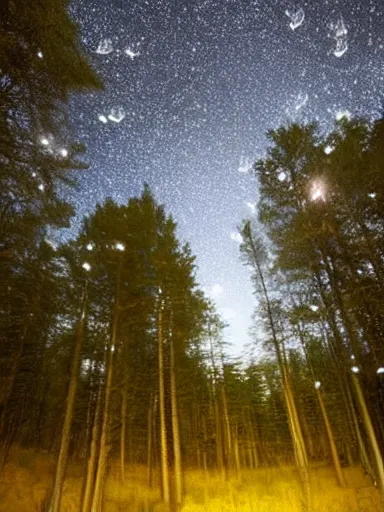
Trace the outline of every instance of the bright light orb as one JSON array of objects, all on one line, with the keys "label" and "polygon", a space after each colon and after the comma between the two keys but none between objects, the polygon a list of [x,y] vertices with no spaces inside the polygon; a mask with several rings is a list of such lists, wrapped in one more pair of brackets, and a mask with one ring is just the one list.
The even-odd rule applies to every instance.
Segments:
[{"label": "bright light orb", "polygon": [[94,245],[92,243],[88,243],[86,247],[88,251],[92,251],[94,247]]},{"label": "bright light orb", "polygon": [[107,119],[106,116],[102,115],[101,115],[98,116],[99,121],[100,121],[105,124],[109,121]]},{"label": "bright light orb", "polygon": [[44,188],[44,184],[39,184],[38,187],[39,190],[43,192],[45,187]]},{"label": "bright light orb", "polygon": [[68,156],[68,150],[64,148],[61,150],[61,156],[65,158]]},{"label": "bright light orb", "polygon": [[41,60],[43,58],[43,54],[42,51],[38,51],[37,55]]},{"label": "bright light orb", "polygon": [[88,262],[84,262],[82,265],[82,268],[87,271],[90,271],[91,270],[91,266]]},{"label": "bright light orb", "polygon": [[360,371],[359,367],[357,366],[352,366],[351,369],[351,371],[355,374],[359,373]]},{"label": "bright light orb", "polygon": [[44,138],[41,138],[41,144],[45,146],[48,146],[49,145],[49,141],[46,137],[42,137]]},{"label": "bright light orb", "polygon": [[320,389],[321,385],[321,382],[320,381],[316,381],[314,385],[315,385],[315,389],[317,390]]},{"label": "bright light orb", "polygon": [[312,185],[310,191],[310,200],[313,201],[324,201],[326,200],[324,183],[320,181],[314,181]]},{"label": "bright light orb", "polygon": [[124,251],[125,249],[125,245],[123,243],[119,242],[118,241],[115,245],[115,249],[119,251]]},{"label": "bright light orb", "polygon": [[378,375],[383,374],[384,374],[384,367],[380,367],[379,369],[378,367],[377,373]]}]

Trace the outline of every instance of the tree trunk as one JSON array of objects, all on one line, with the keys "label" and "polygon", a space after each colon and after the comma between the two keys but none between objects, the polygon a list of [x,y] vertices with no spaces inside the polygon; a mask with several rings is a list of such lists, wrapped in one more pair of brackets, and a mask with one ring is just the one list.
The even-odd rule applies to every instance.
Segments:
[{"label": "tree trunk", "polygon": [[153,416],[152,395],[150,399],[148,411],[148,428],[147,451],[147,468],[148,472],[147,477],[147,484],[149,488],[152,488],[153,483],[152,478],[152,448],[153,430],[152,425],[153,427]]},{"label": "tree trunk", "polygon": [[171,335],[170,344],[170,351],[171,373],[170,377],[171,391],[172,424],[173,445],[174,461],[175,492],[176,502],[178,507],[182,502],[183,494],[182,466],[181,461],[180,436],[179,431],[179,424],[177,408],[177,399],[175,373],[175,362],[173,341],[173,337]]},{"label": "tree trunk", "polygon": [[100,418],[102,407],[102,387],[100,384],[98,391],[96,406],[93,422],[90,451],[87,464],[86,474],[83,487],[82,503],[80,508],[81,512],[90,512],[91,508],[91,501],[94,488],[94,483],[97,464],[97,460],[98,452],[97,448],[99,443],[100,425]]},{"label": "tree trunk", "polygon": [[61,498],[67,464],[68,454],[70,439],[74,408],[77,390],[82,350],[84,337],[84,330],[87,302],[87,283],[84,289],[84,295],[80,318],[78,322],[71,371],[64,421],[61,437],[60,446],[51,498],[49,508],[49,512],[60,512],[61,508]]},{"label": "tree trunk", "polygon": [[123,388],[121,408],[121,421],[120,444],[120,464],[121,482],[124,486],[125,480],[125,454],[126,448],[125,444],[126,438],[126,425],[127,403],[127,390],[126,383],[124,380]]},{"label": "tree trunk", "polygon": [[334,440],[333,431],[329,421],[328,415],[322,395],[320,388],[317,388],[317,395],[326,428],[328,438],[331,451],[332,458],[336,473],[339,485],[342,487],[346,487],[346,483],[344,475],[341,467],[336,445]]},{"label": "tree trunk", "polygon": [[162,492],[162,496],[165,503],[169,506],[170,502],[170,489],[169,482],[168,459],[168,452],[167,439],[166,424],[165,401],[164,376],[163,331],[163,314],[164,300],[160,301],[158,316],[158,358],[159,380],[159,402],[160,424],[160,448]]},{"label": "tree trunk", "polygon": [[97,465],[94,489],[92,499],[92,512],[99,512],[101,509],[104,482],[106,469],[108,450],[108,442],[110,415],[110,405],[112,388],[114,355],[119,318],[120,304],[119,305],[120,287],[120,281],[122,262],[122,258],[120,258],[116,278],[116,284],[115,301],[112,320],[111,334],[107,349],[106,378],[104,393],[104,405],[99,447],[99,455]]},{"label": "tree trunk", "polygon": [[367,407],[362,389],[359,381],[357,375],[352,374],[352,379],[355,389],[364,424],[372,450],[373,455],[375,460],[376,471],[375,472],[377,477],[380,490],[383,498],[384,498],[384,470],[383,459],[380,450],[376,435],[369,412]]},{"label": "tree trunk", "polygon": [[225,389],[225,383],[223,382],[221,386],[221,397],[223,406],[224,426],[224,437],[225,441],[224,445],[225,463],[227,470],[231,468],[233,464],[232,443],[231,429],[230,426],[228,410],[226,394]]}]

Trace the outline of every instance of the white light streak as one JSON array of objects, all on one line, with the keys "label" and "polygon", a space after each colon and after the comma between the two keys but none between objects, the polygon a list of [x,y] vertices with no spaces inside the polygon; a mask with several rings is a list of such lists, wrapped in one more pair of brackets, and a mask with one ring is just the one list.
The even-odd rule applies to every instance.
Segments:
[{"label": "white light streak", "polygon": [[113,108],[108,116],[108,119],[113,122],[118,123],[119,123],[125,118],[125,114],[124,110],[120,107],[116,108]]},{"label": "white light streak", "polygon": [[135,52],[129,48],[128,47],[125,51],[125,54],[132,60],[140,55],[140,53],[139,52]]},{"label": "white light streak", "polygon": [[294,31],[297,28],[303,23],[305,18],[305,14],[302,8],[300,8],[296,11],[290,11],[286,10],[285,13],[290,19],[291,20],[290,24],[290,28]]},{"label": "white light streak", "polygon": [[100,41],[98,46],[95,52],[101,55],[106,55],[111,53],[112,51],[113,53],[113,47],[112,40],[107,38]]},{"label": "white light streak", "polygon": [[102,115],[101,115],[98,116],[99,121],[100,121],[105,124],[109,121],[107,119],[106,116]]}]

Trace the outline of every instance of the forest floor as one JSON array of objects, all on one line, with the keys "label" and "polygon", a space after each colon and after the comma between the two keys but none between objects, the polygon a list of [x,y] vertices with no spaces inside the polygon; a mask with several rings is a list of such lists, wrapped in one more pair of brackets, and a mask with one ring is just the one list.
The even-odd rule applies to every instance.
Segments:
[{"label": "forest floor", "polygon": [[[215,473],[189,470],[185,474],[185,484],[186,496],[181,512],[302,512],[303,505],[296,472],[293,467],[278,467],[242,471],[240,477],[233,477],[226,481]],[[40,512],[52,480],[54,461],[49,455],[18,449],[13,451],[0,477],[0,512]],[[311,468],[310,476],[311,498],[310,512],[377,512],[383,509],[378,491],[358,467],[344,468],[347,485],[345,489],[338,488],[333,468],[323,465],[317,465]],[[122,486],[117,465],[112,464],[108,479],[106,483],[104,512],[161,512],[166,511],[160,500],[157,478],[152,489],[146,485],[147,475],[146,468],[138,466],[126,468],[126,483]],[[68,469],[63,495],[63,512],[78,512],[82,481],[82,465],[71,465]]]}]

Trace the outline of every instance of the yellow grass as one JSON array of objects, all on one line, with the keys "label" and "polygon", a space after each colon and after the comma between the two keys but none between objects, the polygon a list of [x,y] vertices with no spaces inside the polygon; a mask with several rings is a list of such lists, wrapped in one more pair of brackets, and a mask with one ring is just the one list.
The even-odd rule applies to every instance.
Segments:
[{"label": "yellow grass", "polygon": [[[262,468],[255,470],[244,470],[238,478],[233,474],[227,482],[214,472],[207,472],[190,470],[185,473],[185,484],[186,496],[181,512],[302,512],[302,496],[295,469],[291,466],[279,468]],[[0,512],[40,512],[52,481],[54,462],[51,456],[27,450],[14,449],[0,479]],[[339,488],[332,468],[319,465],[311,468],[310,476],[311,498],[311,512],[379,512],[382,508],[378,491],[358,467],[344,469],[348,487],[344,489]],[[142,466],[126,467],[126,483],[121,485],[117,463],[112,463],[106,484],[104,506],[105,512],[162,512],[166,510],[160,500],[159,485],[159,474],[154,474],[154,488],[149,489],[146,483],[147,475],[146,468]],[[71,465],[68,470],[63,493],[63,512],[78,512],[82,482],[81,473],[82,469],[81,465]]]}]

